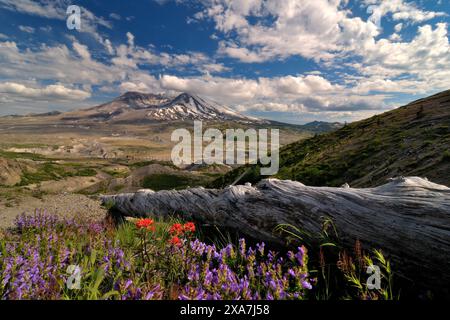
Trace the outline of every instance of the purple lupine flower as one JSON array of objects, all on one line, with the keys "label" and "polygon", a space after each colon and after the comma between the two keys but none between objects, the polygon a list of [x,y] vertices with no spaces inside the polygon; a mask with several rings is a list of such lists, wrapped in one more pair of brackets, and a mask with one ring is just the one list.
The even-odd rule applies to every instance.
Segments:
[{"label": "purple lupine flower", "polygon": [[296,276],[296,274],[294,270],[290,268],[288,271],[289,275],[293,277],[294,279]]},{"label": "purple lupine flower", "polygon": [[312,289],[312,285],[306,280],[302,280],[301,283],[303,288],[310,290]]},{"label": "purple lupine flower", "polygon": [[239,252],[241,256],[245,256],[246,250],[246,246],[245,239],[241,238],[239,241]]},{"label": "purple lupine flower", "polygon": [[305,252],[303,247],[298,247],[298,251],[295,255],[295,258],[296,256],[298,263],[301,265],[299,266],[303,266],[303,260]]},{"label": "purple lupine flower", "polygon": [[259,243],[255,246],[257,246],[257,249],[261,255],[262,256],[264,256],[264,252],[265,244],[264,242],[260,243]]}]

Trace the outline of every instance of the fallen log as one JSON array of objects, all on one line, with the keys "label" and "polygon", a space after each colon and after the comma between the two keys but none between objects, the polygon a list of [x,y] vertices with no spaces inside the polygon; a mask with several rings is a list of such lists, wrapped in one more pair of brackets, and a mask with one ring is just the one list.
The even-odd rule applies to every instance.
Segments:
[{"label": "fallen log", "polygon": [[355,189],[346,185],[341,188],[323,187],[309,187],[295,181],[271,179],[264,180],[254,186],[248,184],[228,187],[221,190],[216,189],[194,188],[177,191],[163,191],[141,190],[135,193],[102,196],[103,203],[113,203],[114,210],[124,216],[163,216],[174,214],[201,223],[236,229],[257,239],[274,243],[282,241],[273,231],[279,224],[291,224],[310,234],[317,234],[321,232],[324,218],[331,219],[338,231],[340,240],[344,246],[353,247],[357,239],[370,248],[379,248],[388,254],[397,271],[423,286],[434,288],[450,288],[450,188],[430,182],[418,177],[401,177],[393,179],[385,185],[373,188]]}]

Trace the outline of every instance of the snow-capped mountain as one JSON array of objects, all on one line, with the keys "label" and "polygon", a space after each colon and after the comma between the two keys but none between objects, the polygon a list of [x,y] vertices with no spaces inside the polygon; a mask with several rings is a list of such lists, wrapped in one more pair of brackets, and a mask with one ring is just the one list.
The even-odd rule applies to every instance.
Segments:
[{"label": "snow-capped mountain", "polygon": [[241,115],[229,108],[193,95],[183,93],[167,103],[160,106],[160,107],[151,109],[147,114],[147,116],[154,119],[169,120],[188,120],[231,120],[254,121],[258,121],[259,119],[249,117]]},{"label": "snow-capped mountain", "polygon": [[135,92],[128,92],[111,101],[101,105],[87,109],[66,113],[61,116],[63,120],[79,121],[84,120],[129,123],[151,121],[203,120],[216,121],[237,121],[250,123],[255,122],[259,123],[266,121],[256,118],[242,115],[229,108],[197,96],[186,93],[183,93],[175,97],[171,97],[163,94],[151,94]]}]

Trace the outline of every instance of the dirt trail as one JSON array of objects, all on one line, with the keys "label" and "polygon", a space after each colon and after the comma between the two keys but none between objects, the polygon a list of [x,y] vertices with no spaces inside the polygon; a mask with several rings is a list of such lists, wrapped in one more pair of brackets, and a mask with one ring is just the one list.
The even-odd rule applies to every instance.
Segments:
[{"label": "dirt trail", "polygon": [[39,199],[32,197],[21,197],[17,204],[11,207],[8,207],[3,204],[0,204],[0,228],[12,227],[15,217],[23,212],[32,213],[37,209],[44,209],[50,213],[54,213],[59,215],[72,217],[80,215],[101,219],[105,217],[106,211],[100,204],[100,202],[83,195],[75,194],[59,194],[55,195],[46,195]]}]

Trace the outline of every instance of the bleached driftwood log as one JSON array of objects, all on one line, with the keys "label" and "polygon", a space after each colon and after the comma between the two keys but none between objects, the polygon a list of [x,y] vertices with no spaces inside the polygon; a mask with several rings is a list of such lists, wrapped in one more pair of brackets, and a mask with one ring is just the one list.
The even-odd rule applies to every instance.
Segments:
[{"label": "bleached driftwood log", "polygon": [[272,231],[278,224],[291,224],[311,234],[317,234],[321,232],[323,222],[325,217],[333,221],[338,231],[340,239],[345,246],[353,247],[357,238],[370,248],[381,248],[389,257],[399,272],[419,283],[441,287],[450,284],[450,188],[416,177],[394,178],[387,184],[374,188],[357,189],[346,187],[339,188],[306,186],[298,182],[273,179],[263,180],[255,186],[247,185],[232,186],[222,190],[195,188],[179,191],[160,191],[142,190],[136,193],[102,196],[103,203],[112,202],[116,211],[125,216],[163,216],[175,213],[187,219],[192,219],[199,223],[209,224],[236,229],[257,239],[272,242],[280,241]]}]

